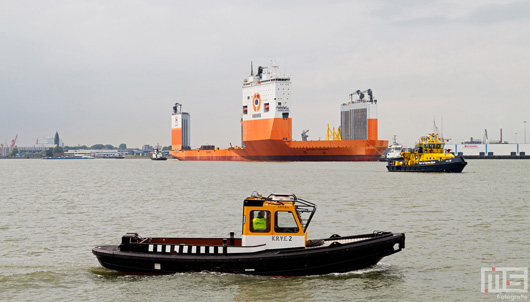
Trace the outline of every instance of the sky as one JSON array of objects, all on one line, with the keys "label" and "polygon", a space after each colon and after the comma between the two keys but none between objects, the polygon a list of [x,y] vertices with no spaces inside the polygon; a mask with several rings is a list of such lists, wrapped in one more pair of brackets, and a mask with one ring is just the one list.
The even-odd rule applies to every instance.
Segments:
[{"label": "sky", "polygon": [[240,145],[241,87],[243,79],[249,76],[251,61],[255,68],[277,63],[281,73],[291,77],[290,115],[293,119],[293,140],[301,140],[301,130],[309,129],[309,140],[324,139],[327,127],[338,127],[340,123],[340,104],[348,101],[348,95],[357,90],[372,89],[378,104],[379,139],[391,140],[396,134],[398,142],[410,147],[422,136],[433,131],[433,120],[445,137],[457,142],[471,138],[482,139],[486,129],[490,140],[499,140],[501,128],[504,141],[524,143],[525,121],[530,121],[530,1],[521,0],[447,1],[404,0],[400,1],[179,1],[58,1],[0,0],[0,144],[8,143],[18,134],[17,146],[33,146],[37,138],[53,137],[57,131],[66,146],[105,144],[141,147],[146,144],[170,146],[172,106],[178,101],[191,116],[191,146],[213,144],[222,148]]}]

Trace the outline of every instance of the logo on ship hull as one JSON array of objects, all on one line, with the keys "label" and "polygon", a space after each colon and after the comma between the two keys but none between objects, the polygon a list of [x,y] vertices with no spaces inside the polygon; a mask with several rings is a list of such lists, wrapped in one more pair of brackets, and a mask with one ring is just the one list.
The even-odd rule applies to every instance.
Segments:
[{"label": "logo on ship hull", "polygon": [[179,120],[179,116],[177,116],[179,115],[175,116],[174,121],[173,128],[180,128]]},{"label": "logo on ship hull", "polygon": [[259,111],[261,106],[261,98],[259,93],[255,93],[253,96],[253,108],[255,112]]}]

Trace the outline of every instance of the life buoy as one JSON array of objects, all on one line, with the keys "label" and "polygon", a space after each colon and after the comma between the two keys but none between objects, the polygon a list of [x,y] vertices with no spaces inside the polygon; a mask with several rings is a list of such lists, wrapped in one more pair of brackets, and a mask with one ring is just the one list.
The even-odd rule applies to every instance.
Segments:
[{"label": "life buoy", "polygon": [[261,98],[259,93],[255,93],[253,96],[253,100],[252,103],[254,111],[257,112],[260,110],[261,104]]}]

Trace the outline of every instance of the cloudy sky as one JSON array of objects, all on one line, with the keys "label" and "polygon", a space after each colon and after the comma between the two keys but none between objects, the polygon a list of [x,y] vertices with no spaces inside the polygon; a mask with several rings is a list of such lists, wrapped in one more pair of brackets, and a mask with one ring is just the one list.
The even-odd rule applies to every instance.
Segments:
[{"label": "cloudy sky", "polygon": [[8,142],[18,134],[18,146],[32,146],[39,137],[51,137],[58,131],[66,146],[125,143],[130,147],[140,147],[145,144],[170,145],[170,115],[175,102],[183,103],[183,110],[191,114],[191,142],[193,147],[211,143],[219,146],[240,145],[241,83],[250,74],[250,65],[269,65],[272,60],[280,65],[280,71],[292,77],[291,116],[293,120],[293,137],[298,140],[303,129],[309,129],[309,139],[324,138],[327,125],[340,126],[340,103],[347,102],[350,92],[371,88],[378,100],[379,138],[391,140],[394,134],[402,144],[411,145],[421,136],[432,131],[434,118],[445,137],[458,141],[472,137],[482,139],[485,128],[491,140],[498,140],[501,127],[505,141],[524,141],[524,121],[530,121],[530,1],[488,0],[427,1],[423,0],[379,1],[148,1],[14,1],[0,0],[0,143]]}]

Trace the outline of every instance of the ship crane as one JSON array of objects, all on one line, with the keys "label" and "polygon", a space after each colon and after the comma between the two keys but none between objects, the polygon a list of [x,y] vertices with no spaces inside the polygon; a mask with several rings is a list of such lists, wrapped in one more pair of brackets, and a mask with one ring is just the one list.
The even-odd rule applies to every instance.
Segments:
[{"label": "ship crane", "polygon": [[302,141],[307,141],[308,136],[307,133],[309,130],[303,130],[301,134],[302,138]]},{"label": "ship crane", "polygon": [[349,93],[350,98],[350,102],[354,100],[354,95],[358,95],[361,102],[364,102],[365,93],[368,94],[369,98],[369,102],[373,103],[377,103],[377,100],[373,98],[373,93],[371,89],[368,89],[364,91],[358,90],[350,94]]},{"label": "ship crane", "polygon": [[173,114],[178,114],[182,113],[182,104],[178,103],[174,103],[176,104],[173,107]]}]

